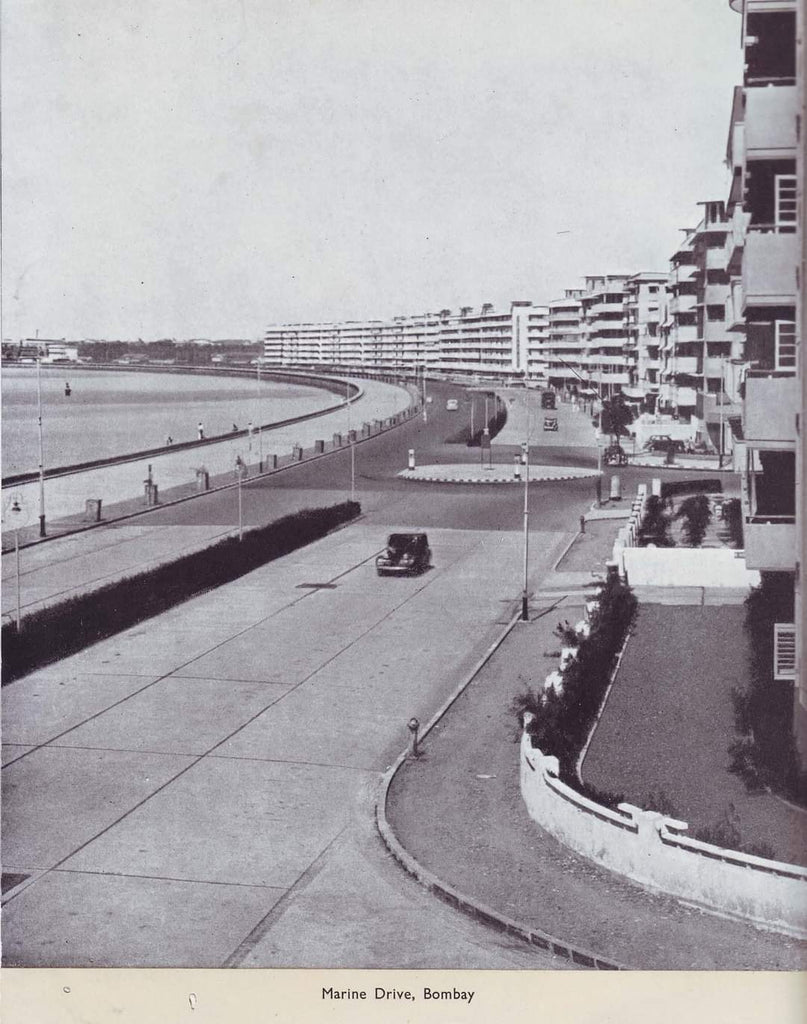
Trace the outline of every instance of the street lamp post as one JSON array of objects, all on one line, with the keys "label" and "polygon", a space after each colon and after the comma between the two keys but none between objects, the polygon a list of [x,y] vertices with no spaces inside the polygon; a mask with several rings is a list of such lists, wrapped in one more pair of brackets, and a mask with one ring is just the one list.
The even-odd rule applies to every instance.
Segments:
[{"label": "street lamp post", "polygon": [[20,633],[21,623],[21,593],[20,570],[19,535],[19,517],[22,513],[22,507],[19,499],[16,495],[12,501],[10,510],[14,518],[15,548],[15,580],[16,602],[16,610],[15,625],[17,633]]},{"label": "street lamp post", "polygon": [[724,434],[723,411],[724,377],[725,365],[721,358],[720,395],[719,393],[719,468],[723,468],[724,454]]},{"label": "street lamp post", "polygon": [[348,441],[350,452],[350,501],[355,503],[355,449],[351,421],[351,398],[350,383],[348,382],[346,386],[347,392],[347,411],[348,433]]},{"label": "street lamp post", "polygon": [[38,428],[38,465],[39,487],[39,537],[46,537],[46,518],[45,511],[44,478],[43,434],[42,413],[41,370],[41,356],[38,351],[37,356],[37,410]]},{"label": "street lamp post", "polygon": [[524,475],[523,529],[524,530],[523,575],[522,602],[521,617],[522,621],[529,621],[529,597],[528,580],[529,558],[529,489],[530,469],[529,456],[530,430],[530,414],[529,395],[525,399],[527,410],[527,422],[526,441],[523,447],[525,456]]}]

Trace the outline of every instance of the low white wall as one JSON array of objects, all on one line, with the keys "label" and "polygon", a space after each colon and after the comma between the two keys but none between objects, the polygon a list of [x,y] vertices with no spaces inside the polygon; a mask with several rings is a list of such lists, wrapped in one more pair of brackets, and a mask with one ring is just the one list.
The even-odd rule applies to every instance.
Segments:
[{"label": "low white wall", "polygon": [[614,555],[620,560],[620,573],[627,576],[629,586],[685,587],[713,587],[752,588],[760,583],[759,571],[747,569],[742,553],[731,549],[689,548],[640,548],[627,546]]},{"label": "low white wall", "polygon": [[654,811],[647,811],[622,803],[616,813],[583,797],[558,780],[558,760],[533,747],[526,732],[521,741],[521,792],[529,813],[542,828],[580,854],[643,885],[698,904],[715,911],[800,938],[807,938],[807,869],[722,849],[681,835],[687,826]]}]

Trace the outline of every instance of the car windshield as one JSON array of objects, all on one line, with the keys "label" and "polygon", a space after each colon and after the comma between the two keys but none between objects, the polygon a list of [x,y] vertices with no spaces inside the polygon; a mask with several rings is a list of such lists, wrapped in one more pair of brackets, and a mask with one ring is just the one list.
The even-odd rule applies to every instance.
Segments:
[{"label": "car windshield", "polygon": [[409,550],[413,551],[417,549],[421,540],[420,535],[404,534],[393,534],[389,536],[387,544],[388,548],[393,552],[398,553],[402,553]]}]

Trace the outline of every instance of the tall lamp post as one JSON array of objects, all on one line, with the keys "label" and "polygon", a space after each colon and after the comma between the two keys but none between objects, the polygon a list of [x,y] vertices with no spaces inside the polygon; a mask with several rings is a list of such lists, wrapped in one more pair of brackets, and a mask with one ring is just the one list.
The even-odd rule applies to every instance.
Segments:
[{"label": "tall lamp post", "polygon": [[346,386],[347,394],[347,417],[348,441],[350,452],[350,501],[355,503],[355,451],[354,440],[352,432],[351,415],[351,386],[349,381]]},{"label": "tall lamp post", "polygon": [[18,495],[14,495],[11,503],[10,510],[13,518],[15,541],[15,578],[16,606],[15,624],[17,633],[20,633],[21,623],[21,594],[20,571],[19,534],[19,519],[23,512],[23,507]]},{"label": "tall lamp post", "polygon": [[43,434],[42,413],[41,370],[41,355],[38,350],[37,355],[37,411],[38,433],[38,465],[39,487],[39,537],[46,537],[46,518],[45,511],[44,478]]},{"label": "tall lamp post", "polygon": [[528,579],[529,557],[529,490],[530,468],[529,458],[530,428],[530,414],[529,395],[525,395],[525,403],[527,407],[527,423],[526,440],[523,447],[525,457],[524,474],[523,528],[524,536],[523,580],[521,617],[522,621],[529,621],[529,598]]}]

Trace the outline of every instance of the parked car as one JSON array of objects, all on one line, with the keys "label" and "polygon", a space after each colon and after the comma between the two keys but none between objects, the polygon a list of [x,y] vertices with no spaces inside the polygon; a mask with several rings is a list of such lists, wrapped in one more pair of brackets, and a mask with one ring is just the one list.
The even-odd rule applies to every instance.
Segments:
[{"label": "parked car", "polygon": [[603,453],[603,462],[607,465],[616,465],[623,466],[628,464],[628,455],[620,445],[614,444],[606,448]]},{"label": "parked car", "polygon": [[413,533],[395,533],[389,535],[385,551],[376,557],[376,570],[379,576],[388,575],[413,575],[427,570],[431,563],[431,554],[426,533],[417,532]]},{"label": "parked car", "polygon": [[686,445],[684,441],[679,439],[674,439],[666,435],[653,435],[645,442],[644,449],[648,451],[666,452],[671,450],[677,453],[684,453],[686,450]]},{"label": "parked car", "polygon": [[542,409],[556,409],[556,396],[554,392],[550,390],[542,392],[541,401],[541,405]]},{"label": "parked car", "polygon": [[458,399],[448,399],[446,403],[446,411],[457,411],[459,406]]},{"label": "parked car", "polygon": [[545,417],[543,421],[543,431],[558,431],[558,417]]}]

